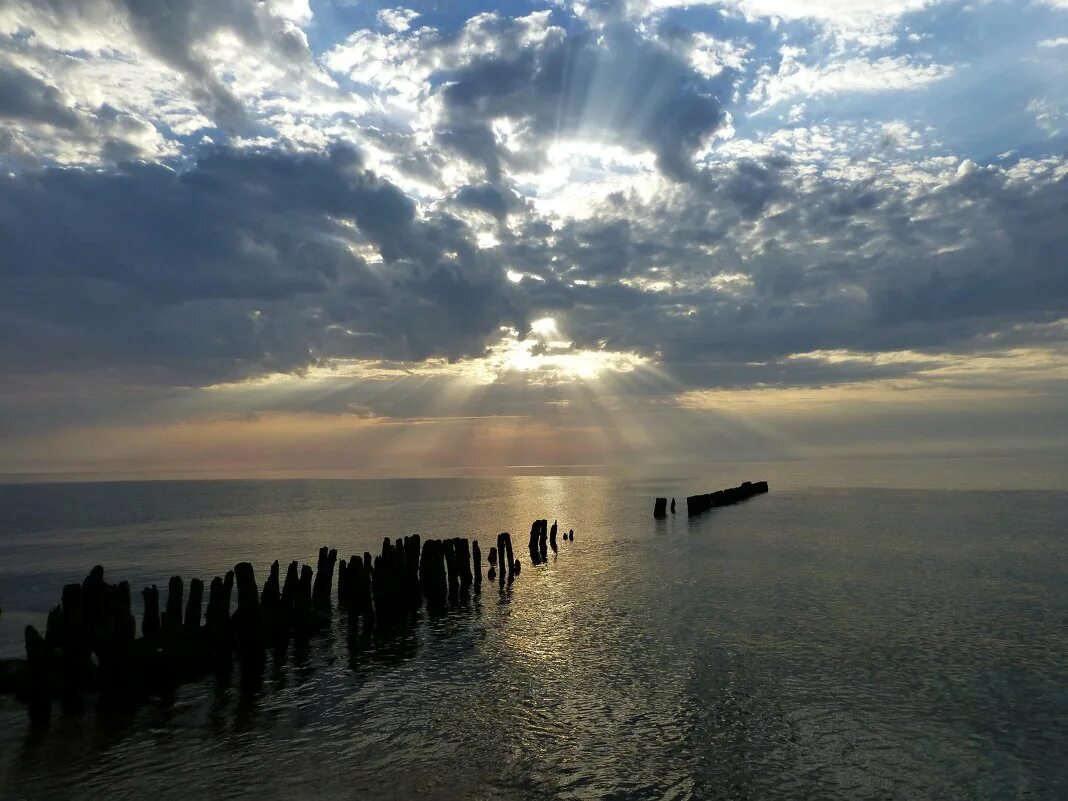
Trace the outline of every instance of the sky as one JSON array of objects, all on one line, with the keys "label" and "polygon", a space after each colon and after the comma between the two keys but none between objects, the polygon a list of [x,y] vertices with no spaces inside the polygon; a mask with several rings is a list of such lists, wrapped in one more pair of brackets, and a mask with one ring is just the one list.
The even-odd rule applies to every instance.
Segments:
[{"label": "sky", "polygon": [[458,471],[678,469],[711,461],[1068,454],[1068,0],[630,0],[383,3],[343,0],[6,0],[0,4],[0,474],[184,475],[342,472],[360,475],[428,475]]}]

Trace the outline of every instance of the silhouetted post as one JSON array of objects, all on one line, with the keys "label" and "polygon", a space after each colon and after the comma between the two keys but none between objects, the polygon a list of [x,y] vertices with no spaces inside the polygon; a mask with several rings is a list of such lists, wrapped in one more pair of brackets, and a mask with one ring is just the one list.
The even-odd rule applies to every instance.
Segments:
[{"label": "silhouetted post", "polygon": [[[496,549],[498,566],[498,572],[499,580],[503,583],[506,574],[506,560],[507,558],[505,546],[505,541],[506,533],[500,533],[498,536]],[[510,567],[510,562],[507,563]]]},{"label": "silhouetted post", "polygon": [[311,567],[304,563],[301,567],[300,579],[298,585],[298,591],[294,603],[295,608],[299,614],[307,614],[312,607],[313,581],[313,572]]},{"label": "silhouetted post", "polygon": [[203,593],[203,581],[198,578],[192,578],[190,584],[190,589],[188,601],[185,612],[184,625],[187,630],[196,630],[200,628],[200,622]]},{"label": "silhouetted post", "polygon": [[247,656],[254,655],[262,650],[262,639],[260,635],[260,622],[259,595],[252,565],[246,561],[234,566],[237,588],[237,609],[232,619],[239,649]]},{"label": "silhouetted post", "polygon": [[80,701],[85,670],[89,658],[89,654],[85,638],[82,598],[83,589],[81,584],[73,583],[65,586],[62,595],[64,641],[63,646],[63,689],[65,700],[69,702]]},{"label": "silhouetted post", "polygon": [[514,557],[512,545],[509,531],[503,533],[504,538],[505,554],[506,560],[510,568],[510,575],[515,572],[514,567],[518,562]]},{"label": "silhouetted post", "polygon": [[330,609],[334,567],[337,559],[337,552],[333,549],[328,549],[324,546],[320,548],[317,569],[314,582],[312,604],[315,609],[325,611]]},{"label": "silhouetted post", "polygon": [[51,717],[51,695],[49,685],[49,650],[44,639],[32,625],[27,625],[24,634],[27,657],[28,684],[27,688],[29,713],[31,721],[34,725],[48,725]]},{"label": "silhouetted post", "polygon": [[455,539],[446,539],[443,544],[444,546],[444,553],[447,572],[448,595],[450,601],[454,601],[458,597],[460,585],[459,568],[459,558]]},{"label": "silhouetted post", "polygon": [[573,529],[569,529],[568,540],[573,542],[574,538],[574,533]]},{"label": "silhouetted post", "polygon": [[532,563],[536,565],[540,560],[539,533],[540,529],[538,520],[535,520],[532,524],[530,531],[528,543],[528,548]]},{"label": "silhouetted post", "polygon": [[519,575],[521,571],[521,564],[520,560],[516,559],[513,564],[513,575]]},{"label": "silhouetted post", "polygon": [[142,636],[146,639],[152,639],[159,634],[161,627],[159,604],[159,592],[156,585],[152,585],[143,589],[144,613],[142,623]]},{"label": "silhouetted post", "polygon": [[[50,648],[60,648],[64,640],[63,621],[63,614],[61,605],[57,604],[49,613],[46,624],[45,640]],[[157,614],[157,628],[158,626],[158,612]]]},{"label": "silhouetted post", "polygon": [[269,625],[274,626],[282,622],[279,613],[281,603],[280,580],[279,573],[280,567],[277,559],[271,565],[268,578],[265,583],[260,598],[260,607],[262,619]]},{"label": "silhouetted post", "polygon": [[285,579],[282,588],[280,598],[280,608],[282,613],[291,618],[299,590],[300,577],[299,579],[299,563],[295,560],[289,563]]},{"label": "silhouetted post", "polygon": [[104,580],[104,568],[100,565],[95,565],[82,583],[82,601],[83,629],[86,639],[86,648],[92,648],[96,643],[98,631],[106,628],[106,618],[107,612],[105,595],[106,587]]},{"label": "silhouetted post", "polygon": [[228,599],[224,606],[224,585],[222,577],[216,576],[212,580],[209,586],[209,598],[205,616],[205,624],[211,638],[217,647],[222,640],[227,630],[229,619],[229,606]]},{"label": "silhouetted post", "polygon": [[663,497],[656,497],[654,505],[654,518],[662,518],[666,517],[667,499]]},{"label": "silhouetted post", "polygon": [[337,598],[338,607],[348,607],[349,587],[348,563],[345,559],[340,559],[338,563]]},{"label": "silhouetted post", "polygon": [[354,557],[350,562],[350,572],[354,574],[355,592],[355,600],[354,607],[366,620],[373,619],[373,596],[371,586],[372,564],[365,559],[361,560],[360,557]]},{"label": "silhouetted post", "polygon": [[416,609],[420,607],[422,602],[422,594],[420,590],[419,571],[421,552],[421,537],[417,534],[404,537],[404,544],[405,562],[407,573],[406,581],[409,604],[412,608]]},{"label": "silhouetted post", "polygon": [[444,608],[448,593],[448,585],[444,567],[445,550],[442,541],[437,539],[429,539],[423,542],[420,564],[420,580],[428,608],[433,614]]},{"label": "silhouetted post", "polygon": [[556,520],[554,520],[549,533],[549,546],[555,554],[558,550],[556,539],[558,531],[558,525]]},{"label": "silhouetted post", "polygon": [[125,644],[131,643],[136,637],[136,621],[132,613],[130,585],[128,581],[121,581],[117,589],[117,606],[116,613],[118,618],[115,623],[115,633],[118,641]]},{"label": "silhouetted post", "polygon": [[474,582],[476,586],[480,585],[482,580],[482,564],[481,553],[477,539],[472,541],[471,551],[472,549],[472,567]]},{"label": "silhouetted post", "polygon": [[184,585],[181,576],[174,576],[169,580],[168,589],[168,595],[166,609],[162,619],[162,626],[165,632],[174,632],[181,628],[183,617],[183,605]]}]

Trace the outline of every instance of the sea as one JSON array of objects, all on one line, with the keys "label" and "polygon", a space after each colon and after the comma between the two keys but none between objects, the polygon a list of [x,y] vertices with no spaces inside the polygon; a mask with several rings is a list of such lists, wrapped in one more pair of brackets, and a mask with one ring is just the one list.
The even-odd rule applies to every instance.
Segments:
[{"label": "sea", "polygon": [[[0,484],[0,657],[20,657],[25,624],[42,627],[65,582],[79,581],[98,563],[109,581],[130,580],[140,617],[140,588],[176,576],[210,578],[247,559],[262,583],[272,560],[314,562],[321,544],[337,548],[341,556],[380,549],[383,536],[466,537],[479,540],[484,555],[500,531],[511,532],[524,568],[512,583],[487,580],[443,615],[382,638],[352,642],[342,613],[323,634],[270,657],[261,676],[217,673],[132,709],[94,700],[79,712],[55,712],[49,730],[32,729],[21,701],[0,696],[0,799],[306,799],[1068,799],[1068,461],[1023,464],[1007,458],[870,462],[710,464],[681,476],[535,475],[409,479],[276,479]],[[687,519],[684,496],[735,485],[744,480],[769,480],[769,494]],[[544,565],[531,565],[525,546],[531,523],[540,517],[575,532]],[[655,497],[677,497],[679,513],[654,521]]]}]

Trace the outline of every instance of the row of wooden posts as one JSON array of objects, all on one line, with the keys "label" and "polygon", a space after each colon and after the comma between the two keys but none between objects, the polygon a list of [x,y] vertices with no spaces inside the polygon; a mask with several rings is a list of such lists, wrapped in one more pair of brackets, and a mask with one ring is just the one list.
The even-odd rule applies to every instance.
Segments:
[{"label": "row of wooden posts", "polygon": [[[759,481],[755,482],[745,481],[739,486],[709,493],[690,496],[686,499],[688,516],[693,517],[713,508],[721,507],[735,504],[748,499],[758,494],[768,493],[769,489],[767,481]],[[667,517],[668,501],[667,497],[656,497],[654,504],[654,518],[661,519]],[[675,515],[676,507],[675,498],[671,498],[670,505],[670,513]]]},{"label": "row of wooden posts", "polygon": [[[334,573],[337,566],[337,606],[348,614],[350,636],[388,631],[411,621],[424,602],[430,615],[440,614],[483,582],[483,561],[478,541],[459,538],[422,540],[417,534],[400,539],[383,539],[381,555],[354,555],[337,563],[337,550],[320,548],[316,569],[290,561],[282,581],[279,561],[273,563],[262,589],[258,586],[251,562],[243,562],[210,582],[206,609],[202,617],[204,585],[200,578],[191,579],[186,596],[183,578],[174,575],[168,584],[165,608],[161,608],[159,589],[154,585],[143,589],[142,637],[137,638],[129,582],[106,583],[103,566],[95,566],[83,582],[65,585],[60,602],[49,614],[44,636],[32,625],[25,628],[26,668],[3,689],[25,694],[33,722],[48,723],[54,696],[76,707],[87,690],[138,699],[230,664],[235,654],[242,665],[262,663],[269,648],[284,646],[291,637],[306,637],[329,625],[333,604]],[[487,579],[511,582],[521,571],[521,561],[514,556],[510,534],[505,531],[489,551]],[[533,564],[545,562],[547,519],[532,524],[530,539]],[[556,552],[557,522],[552,523],[550,542]],[[237,607],[231,612],[234,587]],[[574,540],[572,530],[563,539]]]}]

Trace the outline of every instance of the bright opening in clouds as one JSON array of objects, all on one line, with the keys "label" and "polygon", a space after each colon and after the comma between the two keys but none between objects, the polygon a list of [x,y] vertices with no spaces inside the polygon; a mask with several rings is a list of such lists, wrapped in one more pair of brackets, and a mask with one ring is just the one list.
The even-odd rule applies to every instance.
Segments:
[{"label": "bright opening in clouds", "polygon": [[0,473],[389,466],[397,474],[437,466],[591,463],[880,454],[916,448],[943,454],[1065,450],[1068,347],[1068,8],[1061,2],[783,0],[410,3],[182,0],[170,2],[8,0],[0,15]]}]

